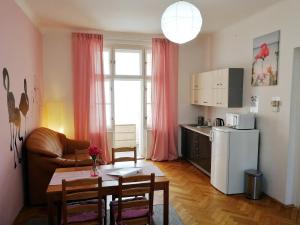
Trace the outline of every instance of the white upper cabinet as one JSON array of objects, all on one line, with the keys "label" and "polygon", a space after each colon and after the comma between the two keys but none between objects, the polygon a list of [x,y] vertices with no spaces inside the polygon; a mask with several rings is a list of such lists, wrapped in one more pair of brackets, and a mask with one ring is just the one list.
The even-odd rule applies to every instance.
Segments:
[{"label": "white upper cabinet", "polygon": [[199,105],[204,105],[208,106],[212,104],[213,103],[212,92],[212,88],[211,90],[213,79],[213,77],[211,73],[207,72],[203,73],[201,73],[197,76],[199,76],[198,82],[199,90]]},{"label": "white upper cabinet", "polygon": [[213,71],[210,73],[213,73],[213,88],[228,88],[229,77],[228,73],[229,75],[229,69],[224,69],[220,70]]},{"label": "white upper cabinet", "polygon": [[216,88],[218,89],[213,89],[213,105],[211,106],[222,107],[228,107],[228,89]]},{"label": "white upper cabinet", "polygon": [[198,74],[193,74],[192,77],[192,86],[191,84],[193,90],[194,89],[198,89],[199,87],[198,85],[199,79],[198,80],[199,76]]},{"label": "white upper cabinet", "polygon": [[191,104],[195,104],[198,105],[199,103],[199,89],[198,82],[199,78],[198,74],[193,74],[191,80],[191,96],[190,101],[191,99]]},{"label": "white upper cabinet", "polygon": [[198,104],[200,103],[199,98],[199,90],[195,89],[192,89],[191,94],[191,104],[199,105]]},{"label": "white upper cabinet", "polygon": [[192,75],[192,89],[191,102],[192,104],[209,106],[222,107],[242,107],[243,91],[243,69],[239,68],[229,68],[207,72]]}]

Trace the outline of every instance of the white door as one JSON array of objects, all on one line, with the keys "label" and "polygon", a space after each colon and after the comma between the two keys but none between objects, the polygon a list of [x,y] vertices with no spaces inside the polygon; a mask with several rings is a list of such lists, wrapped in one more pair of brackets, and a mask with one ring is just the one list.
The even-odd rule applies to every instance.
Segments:
[{"label": "white door", "polygon": [[216,188],[222,192],[225,193],[229,192],[228,191],[228,174],[229,152],[229,137],[230,137],[229,133],[216,130],[212,130],[212,150],[211,171],[211,184]]}]

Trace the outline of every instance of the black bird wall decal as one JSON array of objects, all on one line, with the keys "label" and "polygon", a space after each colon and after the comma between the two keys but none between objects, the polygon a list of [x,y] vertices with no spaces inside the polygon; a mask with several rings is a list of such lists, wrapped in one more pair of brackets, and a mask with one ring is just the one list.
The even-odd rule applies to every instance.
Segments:
[{"label": "black bird wall decal", "polygon": [[27,82],[25,78],[24,80],[24,91],[21,95],[21,97],[19,107],[20,110],[25,119],[25,137],[26,135],[26,119],[27,113],[29,109],[29,100],[27,92]]},{"label": "black bird wall decal", "polygon": [[[24,81],[24,91],[21,95],[20,103],[19,104],[19,109],[15,104],[15,99],[14,95],[10,90],[10,79],[8,71],[5,67],[3,70],[3,85],[7,93],[7,101],[8,113],[10,129],[10,151],[14,151],[14,165],[15,169],[17,166],[17,162],[21,163],[22,159],[21,160],[21,155],[18,148],[17,139],[23,143],[23,138],[20,133],[21,127],[21,112],[25,119],[25,125],[26,123],[26,118],[29,108],[29,102],[27,92],[27,82],[25,78]],[[25,126],[25,135],[26,133],[26,124]]]}]

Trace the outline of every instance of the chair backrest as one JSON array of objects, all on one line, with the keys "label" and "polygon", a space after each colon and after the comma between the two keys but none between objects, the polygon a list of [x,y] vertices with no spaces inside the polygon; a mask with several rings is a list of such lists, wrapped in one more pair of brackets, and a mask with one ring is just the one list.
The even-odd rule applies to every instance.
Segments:
[{"label": "chair backrest", "polygon": [[[150,222],[149,221],[151,218],[153,211],[154,184],[155,180],[155,174],[153,173],[150,175],[138,175],[126,177],[119,177],[118,203],[118,211],[117,222],[121,223],[122,219],[122,210],[130,208],[149,208],[149,214],[143,218],[138,219]],[[123,197],[140,196],[144,196],[148,193],[148,198],[137,198],[133,200],[129,201],[122,201]],[[126,222],[130,219],[126,220]]]},{"label": "chair backrest", "polygon": [[77,148],[75,151],[75,165],[76,167],[80,166],[80,164],[88,165],[92,165],[92,160],[89,156],[89,154],[88,149],[78,150]]},{"label": "chair backrest", "polygon": [[[63,223],[64,225],[68,224],[68,215],[76,214],[78,213],[89,212],[93,211],[98,212],[98,220],[99,224],[102,224],[102,200],[101,202],[102,196],[101,192],[102,186],[102,177],[96,178],[90,178],[67,181],[63,178],[62,185],[62,205]],[[99,201],[86,203],[86,200],[90,199],[97,199]],[[75,201],[81,204],[68,204],[69,202],[73,202]]]},{"label": "chair backrest", "polygon": [[[115,162],[119,162],[134,161],[136,164],[137,160],[137,154],[136,147],[122,147],[120,148],[112,148],[112,164],[115,164]],[[133,158],[132,156],[128,156],[116,157],[116,153],[130,153],[128,152],[133,152]]]}]

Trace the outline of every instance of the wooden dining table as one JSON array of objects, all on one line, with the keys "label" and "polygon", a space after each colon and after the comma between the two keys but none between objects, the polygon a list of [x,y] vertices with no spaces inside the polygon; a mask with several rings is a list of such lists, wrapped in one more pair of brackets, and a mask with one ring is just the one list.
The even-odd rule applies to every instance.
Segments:
[{"label": "wooden dining table", "polygon": [[[142,168],[142,173],[146,174],[154,172],[156,174],[155,179],[155,191],[163,191],[163,225],[169,225],[169,181],[165,175],[154,165],[150,162],[146,161],[141,161],[139,160],[136,164],[132,162],[127,162],[117,163],[114,165],[104,165],[98,166],[99,176],[102,176],[103,181],[102,186],[102,194],[107,196],[112,195],[118,195],[118,179],[115,177],[111,177],[104,173],[107,171],[111,171],[115,169],[128,168],[135,167]],[[90,176],[89,173],[92,167],[70,167],[66,168],[60,168],[56,169],[46,191],[48,204],[48,225],[54,225],[55,217],[55,210],[61,202],[62,196],[62,185],[60,181],[62,179],[78,179],[77,174],[80,174],[80,178],[86,178]]]}]

